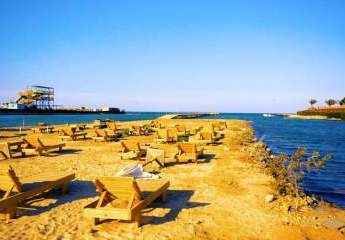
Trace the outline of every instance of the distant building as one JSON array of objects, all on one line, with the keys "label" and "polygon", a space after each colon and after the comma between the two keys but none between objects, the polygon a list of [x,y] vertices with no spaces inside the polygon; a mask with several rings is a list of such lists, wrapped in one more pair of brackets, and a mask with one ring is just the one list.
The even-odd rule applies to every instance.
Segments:
[{"label": "distant building", "polygon": [[4,104],[3,102],[2,108],[9,109],[14,109],[23,110],[27,107],[23,104],[18,104],[15,102],[5,102]]},{"label": "distant building", "polygon": [[119,108],[109,107],[102,107],[101,110],[103,112],[120,112],[120,109]]}]

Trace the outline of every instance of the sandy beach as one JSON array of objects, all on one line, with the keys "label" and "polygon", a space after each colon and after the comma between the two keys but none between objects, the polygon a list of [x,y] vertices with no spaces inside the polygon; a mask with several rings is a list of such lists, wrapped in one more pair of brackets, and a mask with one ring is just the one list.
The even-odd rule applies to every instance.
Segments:
[{"label": "sandy beach", "polygon": [[[143,213],[143,225],[138,229],[135,224],[108,220],[95,226],[83,216],[83,207],[98,196],[92,181],[98,176],[113,176],[123,168],[140,162],[133,160],[121,160],[119,154],[120,142],[96,142],[91,139],[76,141],[67,141],[64,150],[60,153],[52,153],[47,156],[30,156],[5,160],[0,160],[0,164],[10,164],[21,178],[49,171],[58,173],[75,172],[76,178],[71,184],[68,194],[62,195],[57,192],[50,192],[31,200],[20,209],[17,217],[8,223],[0,222],[0,239],[147,239],[306,239],[344,239],[345,235],[333,225],[337,222],[345,222],[345,212],[322,202],[316,209],[305,206],[296,211],[288,211],[294,203],[294,199],[283,197],[271,202],[264,201],[266,196],[274,193],[272,187],[273,178],[265,174],[261,166],[249,153],[248,149],[254,149],[256,142],[250,142],[243,148],[243,139],[253,138],[254,134],[248,122],[238,120],[229,120],[221,144],[205,146],[205,155],[198,163],[177,163],[173,157],[177,150],[176,144],[154,144],[166,152],[166,166],[160,170],[154,165],[147,166],[146,171],[153,171],[162,178],[171,180],[166,203],[155,203]],[[189,128],[207,126],[212,120],[181,120],[161,119],[165,125],[183,124]],[[155,135],[145,136],[129,136],[122,140],[138,141],[142,143],[154,143]],[[0,131],[0,142],[21,139],[12,131]],[[39,135],[47,142],[56,142],[59,138],[57,133]],[[120,122],[120,128],[126,128],[135,124],[146,124],[150,121],[138,121],[136,122]],[[88,135],[92,137],[92,129],[87,129]]]}]

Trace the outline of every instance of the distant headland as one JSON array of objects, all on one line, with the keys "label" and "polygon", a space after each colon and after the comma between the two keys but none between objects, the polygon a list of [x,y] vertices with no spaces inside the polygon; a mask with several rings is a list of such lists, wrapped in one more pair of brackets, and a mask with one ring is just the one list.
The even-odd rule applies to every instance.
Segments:
[{"label": "distant headland", "polygon": [[297,112],[297,115],[289,115],[289,117],[296,118],[311,119],[332,120],[345,120],[345,96],[342,100],[329,99],[325,101],[326,106],[319,106],[315,107],[315,105],[319,102],[315,99],[310,99],[309,102],[310,106],[308,109],[300,111]]}]

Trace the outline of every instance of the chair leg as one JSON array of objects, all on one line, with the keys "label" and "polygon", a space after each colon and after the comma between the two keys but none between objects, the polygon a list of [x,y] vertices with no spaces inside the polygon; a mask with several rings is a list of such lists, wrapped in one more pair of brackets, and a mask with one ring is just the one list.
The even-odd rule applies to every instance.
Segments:
[{"label": "chair leg", "polygon": [[166,202],[167,196],[167,191],[164,191],[161,196],[161,200],[162,202]]},{"label": "chair leg", "polygon": [[99,224],[100,223],[100,219],[98,218],[94,218],[93,220],[93,224],[94,226]]},{"label": "chair leg", "polygon": [[62,194],[66,194],[68,192],[69,188],[69,183],[66,183],[62,185],[61,188],[61,192]]},{"label": "chair leg", "polygon": [[13,203],[6,209],[5,218],[5,219],[7,223],[11,220],[9,219],[12,219],[16,217],[16,209],[17,207],[15,203]]},{"label": "chair leg", "polygon": [[141,220],[142,216],[141,218],[141,212],[139,212],[135,215],[134,219],[137,226],[137,227],[141,227]]}]

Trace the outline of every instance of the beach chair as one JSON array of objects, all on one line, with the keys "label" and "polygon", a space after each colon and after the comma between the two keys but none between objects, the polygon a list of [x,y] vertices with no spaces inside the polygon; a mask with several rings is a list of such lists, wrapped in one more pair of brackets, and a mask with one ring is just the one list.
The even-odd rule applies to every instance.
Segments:
[{"label": "beach chair", "polygon": [[76,123],[78,124],[74,124],[68,125],[73,129],[75,129],[75,131],[80,131],[85,130],[87,125],[82,123]]},{"label": "beach chair", "polygon": [[65,145],[65,143],[49,144],[50,145],[43,143],[43,141],[37,136],[29,136],[22,139],[22,140],[24,144],[22,148],[22,151],[26,153],[36,153],[41,156],[41,155],[46,154],[51,150],[56,150],[61,151],[62,149]]},{"label": "beach chair", "polygon": [[96,135],[91,138],[95,141],[99,140],[97,141],[110,141],[117,140],[116,134],[111,130],[105,130],[95,129],[94,131]]},{"label": "beach chair", "polygon": [[119,130],[115,121],[109,121],[111,122],[107,122],[107,128],[116,132]]},{"label": "beach chair", "polygon": [[107,122],[104,120],[96,119],[92,125],[93,128],[103,128],[107,127]]},{"label": "beach chair", "polygon": [[50,126],[40,126],[32,128],[32,132],[35,133],[52,133],[54,131],[54,127]]},{"label": "beach chair", "polygon": [[133,177],[98,177],[94,182],[95,187],[99,194],[99,198],[84,207],[84,216],[93,220],[95,224],[98,224],[100,219],[111,219],[134,222],[140,227],[142,218],[141,213],[143,209],[144,209],[157,199],[159,198],[164,202],[166,199],[167,191],[170,184],[168,180],[161,179],[136,181]]},{"label": "beach chair", "polygon": [[167,138],[167,129],[158,129],[156,133],[157,139],[156,137],[156,142],[159,143],[166,143],[168,141]]},{"label": "beach chair", "polygon": [[145,129],[143,126],[133,125],[129,130],[130,135],[138,136],[147,135],[148,135],[148,129]]},{"label": "beach chair", "polygon": [[142,165],[145,166],[149,164],[154,163],[154,162],[158,164],[160,168],[163,168],[165,164],[165,152],[163,149],[151,148],[147,148],[146,152],[146,156],[145,163]]},{"label": "beach chair", "polygon": [[139,142],[126,142],[122,141],[121,144],[121,149],[120,158],[123,159],[138,159],[138,160],[146,155],[146,150],[141,147]]},{"label": "beach chair", "polygon": [[181,160],[191,160],[197,163],[198,158],[203,155],[203,148],[201,147],[196,146],[196,144],[192,143],[179,143],[177,147],[178,148],[178,152],[175,158],[176,158],[177,162],[178,162]]},{"label": "beach chair", "polygon": [[176,128],[169,128],[167,131],[167,141],[168,143],[172,143],[177,142],[178,137],[177,130]]},{"label": "beach chair", "polygon": [[80,139],[86,139],[87,132],[78,132],[74,129],[76,128],[66,127],[60,129],[61,136],[59,137],[63,140],[72,140],[74,141]]},{"label": "beach chair", "polygon": [[56,188],[61,188],[62,193],[67,193],[69,184],[75,177],[74,173],[60,175],[55,173],[47,173],[36,175],[32,178],[20,179],[16,174],[14,169],[9,165],[5,164],[1,164],[0,167],[0,214],[4,215],[5,219],[8,221],[16,216],[17,206],[24,201],[28,200],[35,196],[39,195],[49,190]]},{"label": "beach chair", "polygon": [[151,121],[150,125],[153,130],[158,131],[156,130],[164,128],[163,124],[161,122],[157,121]]},{"label": "beach chair", "polygon": [[189,135],[189,133],[186,127],[181,125],[176,125],[177,134],[178,136],[182,136]]},{"label": "beach chair", "polygon": [[214,144],[216,143],[216,139],[214,135],[214,133],[210,132],[201,132],[200,131],[199,136],[200,141],[201,141],[205,144]]},{"label": "beach chair", "polygon": [[0,154],[5,158],[3,159],[11,158],[18,154],[20,154],[23,158],[25,154],[22,150],[22,145],[25,143],[21,140],[19,141],[12,141],[1,143],[0,144]]}]

